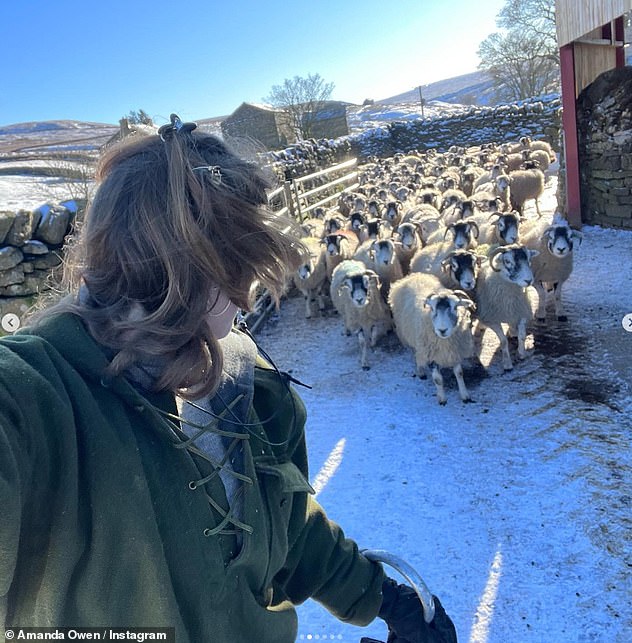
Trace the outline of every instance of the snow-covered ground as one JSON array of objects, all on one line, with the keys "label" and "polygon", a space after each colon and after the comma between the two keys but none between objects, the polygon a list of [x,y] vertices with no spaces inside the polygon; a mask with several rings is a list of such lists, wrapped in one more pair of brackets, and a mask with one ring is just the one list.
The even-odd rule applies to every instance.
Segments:
[{"label": "snow-covered ground", "polygon": [[[347,110],[347,120],[350,133],[355,133],[382,126],[394,121],[407,121],[422,118],[422,109],[420,103],[414,101],[390,102],[381,101],[372,105],[358,106],[350,106]],[[423,117],[430,118],[441,116],[447,116],[467,111],[469,107],[464,105],[448,103],[437,101],[428,101],[423,107]]]},{"label": "snow-covered ground", "polygon": [[[503,373],[490,330],[484,336],[489,362],[486,371],[466,371],[465,377],[476,403],[461,404],[451,373],[447,407],[437,405],[432,381],[415,378],[413,355],[391,335],[373,351],[371,371],[360,370],[357,340],[341,335],[342,323],[335,315],[305,320],[303,298],[290,297],[257,336],[279,367],[313,388],[299,390],[307,406],[311,475],[323,507],[362,547],[387,549],[411,563],[441,599],[456,625],[461,643],[629,643],[632,639],[632,333],[623,330],[623,315],[631,313],[632,233],[585,226],[583,244],[577,253],[575,269],[563,292],[570,320],[531,327],[534,351],[510,373]],[[311,600],[300,608],[299,640],[338,640],[357,643],[363,635],[386,640],[386,628],[379,619],[365,629],[342,624]],[[555,179],[548,189],[548,211],[552,214]]]},{"label": "snow-covered ground", "polygon": [[[570,321],[532,327],[533,354],[510,373],[502,373],[495,338],[485,333],[485,371],[471,369],[464,374],[476,403],[462,405],[451,374],[446,374],[449,401],[444,408],[437,404],[432,383],[415,378],[413,355],[390,336],[371,354],[372,370],[361,371],[356,340],[341,335],[342,322],[334,316],[304,320],[304,302],[297,297],[284,300],[281,310],[258,334],[258,340],[280,367],[314,388],[300,390],[309,410],[308,435],[312,481],[331,518],[364,547],[388,549],[415,566],[455,620],[461,643],[629,643],[632,639],[632,397],[632,333],[625,332],[621,319],[631,311],[632,233],[585,226],[583,246],[577,251],[575,271],[563,291]],[[386,639],[385,627],[379,620],[364,630],[341,624],[313,601],[300,607],[299,640],[338,640],[357,643],[362,635]],[[34,176],[0,176],[0,208],[33,208],[45,201],[67,199],[66,187],[53,179]],[[554,210],[555,177],[551,177],[543,206],[550,214]]]}]

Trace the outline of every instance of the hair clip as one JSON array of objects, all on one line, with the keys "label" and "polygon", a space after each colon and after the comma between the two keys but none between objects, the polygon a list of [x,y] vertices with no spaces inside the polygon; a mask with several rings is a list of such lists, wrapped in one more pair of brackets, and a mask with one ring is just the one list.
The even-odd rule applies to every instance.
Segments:
[{"label": "hair clip", "polygon": [[163,125],[158,129],[158,133],[162,141],[166,141],[167,138],[175,133],[189,133],[197,128],[197,124],[193,122],[182,122],[178,115],[173,112],[170,116],[170,123]]},{"label": "hair clip", "polygon": [[206,171],[210,173],[210,178],[211,182],[215,185],[219,185],[222,181],[222,175],[220,166],[215,165],[213,166],[198,166],[191,169],[194,171]]}]

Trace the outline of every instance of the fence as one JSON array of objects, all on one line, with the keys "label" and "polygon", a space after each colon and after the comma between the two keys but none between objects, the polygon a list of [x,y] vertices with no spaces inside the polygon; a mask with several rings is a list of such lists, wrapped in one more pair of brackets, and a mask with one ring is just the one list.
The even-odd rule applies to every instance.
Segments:
[{"label": "fence", "polygon": [[337,199],[342,191],[355,189],[359,184],[357,180],[357,159],[353,159],[305,176],[285,181],[284,185],[271,192],[268,197],[269,202],[273,210],[283,215],[288,215],[302,222],[306,215],[318,207],[324,206]]},{"label": "fence", "polygon": [[[325,206],[337,200],[343,191],[352,190],[359,187],[357,167],[357,159],[354,159],[335,165],[315,173],[298,178],[285,181],[283,185],[269,193],[268,202],[273,211],[282,216],[289,216],[301,222],[316,208]],[[247,314],[245,318],[246,323],[251,332],[255,333],[276,305],[268,292],[264,290],[257,298],[253,311]]]}]

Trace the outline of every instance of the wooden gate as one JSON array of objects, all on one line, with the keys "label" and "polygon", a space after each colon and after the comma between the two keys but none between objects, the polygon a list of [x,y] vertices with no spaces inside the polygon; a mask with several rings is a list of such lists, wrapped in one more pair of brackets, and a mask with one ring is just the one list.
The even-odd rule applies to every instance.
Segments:
[{"label": "wooden gate", "polygon": [[[352,190],[359,187],[357,167],[357,159],[352,159],[312,174],[287,181],[268,195],[268,201],[272,210],[280,215],[287,215],[301,222],[316,208],[333,204],[338,199],[342,192]],[[244,317],[250,332],[255,333],[276,305],[268,292],[264,290],[258,296],[253,311]]]}]

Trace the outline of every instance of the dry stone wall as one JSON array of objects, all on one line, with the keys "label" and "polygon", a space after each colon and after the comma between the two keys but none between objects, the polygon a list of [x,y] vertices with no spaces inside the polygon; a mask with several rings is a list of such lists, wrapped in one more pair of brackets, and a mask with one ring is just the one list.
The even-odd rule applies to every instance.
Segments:
[{"label": "dry stone wall", "polygon": [[577,104],[578,142],[582,212],[582,220],[587,223],[619,228],[632,229],[632,67],[624,67],[604,73],[581,92]]},{"label": "dry stone wall", "polygon": [[73,225],[78,209],[77,205],[73,200],[57,205],[45,204],[34,210],[0,211],[0,317],[10,312],[22,316],[32,304],[36,295],[51,288],[56,271],[62,263],[64,242]]},{"label": "dry stone wall", "polygon": [[513,142],[524,136],[546,140],[559,152],[560,146],[561,120],[561,101],[559,95],[554,94],[518,103],[491,107],[472,107],[458,114],[408,121],[395,121],[384,126],[340,138],[302,141],[282,150],[268,153],[265,157],[272,164],[280,178],[293,178],[305,175],[356,156],[362,162],[371,156],[388,157],[414,149],[423,151],[433,148],[442,153],[454,145],[469,146],[492,142]]}]

